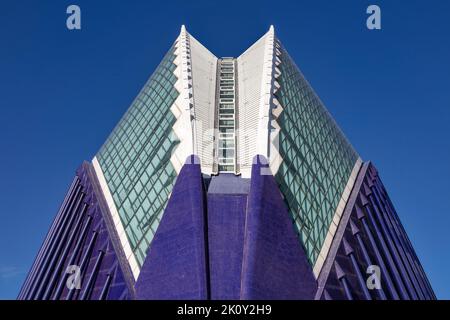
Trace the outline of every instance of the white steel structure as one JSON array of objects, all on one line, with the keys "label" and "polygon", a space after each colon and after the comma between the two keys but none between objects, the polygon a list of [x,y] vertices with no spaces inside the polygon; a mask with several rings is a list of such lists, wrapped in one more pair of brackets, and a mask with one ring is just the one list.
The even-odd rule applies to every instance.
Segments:
[{"label": "white steel structure", "polygon": [[[228,57],[218,58],[186,31],[184,25],[172,48],[148,83],[121,122],[93,161],[94,167],[104,194],[125,254],[136,279],[166,204],[176,177],[189,156],[198,155],[203,175],[233,174],[245,179],[251,178],[252,162],[256,155],[262,155],[269,161],[269,174],[275,175],[316,276],[320,273],[361,165],[360,159],[275,35],[273,27],[237,58]],[[136,166],[122,149],[118,157],[113,153],[118,142],[133,154],[134,144],[139,143],[141,166]],[[171,116],[161,117],[167,127],[156,123],[148,126],[153,114],[159,111]],[[140,179],[131,188],[123,172],[133,172],[133,180]],[[152,133],[158,125],[162,128],[159,136]],[[136,196],[143,188],[149,189],[140,198]],[[165,101],[169,101],[163,112],[160,106]],[[168,195],[161,200],[157,196],[162,192]],[[145,128],[138,136],[135,128]],[[161,158],[154,158],[158,151]],[[139,124],[127,126],[134,121]],[[163,92],[165,97],[157,96]]]}]

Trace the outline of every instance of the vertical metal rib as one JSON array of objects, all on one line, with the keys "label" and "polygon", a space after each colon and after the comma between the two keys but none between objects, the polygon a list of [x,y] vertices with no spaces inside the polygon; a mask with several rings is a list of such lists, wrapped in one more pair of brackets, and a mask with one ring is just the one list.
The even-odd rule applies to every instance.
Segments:
[{"label": "vertical metal rib", "polygon": [[36,298],[40,300],[44,293],[45,289],[48,284],[49,276],[50,278],[51,273],[54,269],[61,250],[71,229],[75,218],[76,218],[79,213],[79,208],[84,198],[84,193],[81,192],[78,200],[74,210],[70,213],[70,217],[69,222],[65,226],[61,238],[58,242],[55,252],[52,253],[52,258],[50,262],[47,267],[47,269],[41,282],[38,290],[36,294]]},{"label": "vertical metal rib", "polygon": [[377,202],[379,206],[383,206],[385,210],[384,211],[384,217],[387,224],[389,230],[396,246],[404,262],[404,264],[411,279],[412,280],[417,293],[422,300],[427,298],[425,290],[419,282],[418,275],[416,275],[416,271],[413,266],[405,250],[405,246],[399,237],[397,228],[392,220],[392,218],[388,208],[384,203],[375,185],[372,188],[373,193]]},{"label": "vertical metal rib", "polygon": [[386,210],[378,200],[376,193],[371,190],[371,192],[368,196],[371,203],[374,208],[383,231],[388,241],[388,245],[393,253],[393,256],[396,262],[400,269],[401,274],[412,298],[416,300],[420,298],[422,299],[424,298],[422,294],[407,260],[404,254],[403,255],[402,247],[398,241],[389,220],[386,216]]},{"label": "vertical metal rib", "polygon": [[[357,240],[359,247],[362,251],[364,260],[367,266],[367,267],[373,265],[373,264],[368,253],[364,242],[361,236],[360,231],[353,223],[354,222],[350,221],[352,228],[352,232],[355,237]],[[387,298],[382,288],[376,290],[377,295],[378,295],[381,300],[387,300]]]},{"label": "vertical metal rib", "polygon": [[[401,295],[403,299],[408,299],[413,298],[417,299],[415,292],[408,281],[406,281],[405,276],[406,271],[404,270],[403,266],[399,260],[399,257],[387,232],[386,227],[382,218],[376,207],[372,205],[372,202],[370,201],[371,197],[369,195],[369,202],[366,208],[368,212],[369,219],[374,227],[381,245],[393,274]],[[376,217],[381,227],[381,231],[376,222],[375,219]],[[413,297],[409,296],[412,292]],[[372,208],[375,212],[375,215],[372,210]]]},{"label": "vertical metal rib", "polygon": [[[71,256],[67,265],[73,265],[75,262],[75,260],[79,253],[81,248],[81,245],[87,233],[89,227],[92,220],[92,216],[88,215],[87,219],[83,228],[80,234]],[[64,272],[63,274],[60,278],[57,288],[54,294],[52,299],[55,300],[59,299],[61,294],[68,275]]]},{"label": "vertical metal rib", "polygon": [[99,296],[99,300],[105,300],[107,296],[112,279],[112,278],[111,274],[108,274],[105,283]]},{"label": "vertical metal rib", "polygon": [[100,250],[99,252],[90,276],[88,281],[85,287],[84,291],[81,296],[81,300],[85,300],[90,298],[91,294],[91,290],[97,276],[98,270],[100,266],[104,253],[104,251]]},{"label": "vertical metal rib", "polygon": [[78,185],[71,201],[68,208],[61,214],[64,216],[62,221],[55,231],[54,236],[49,245],[45,258],[41,264],[35,280],[33,282],[33,286],[28,295],[26,299],[38,299],[37,294],[38,286],[42,284],[42,277],[44,276],[44,272],[48,271],[50,260],[53,257],[55,248],[60,241],[60,240],[69,220],[73,217],[73,206],[81,200],[80,195],[82,190],[82,186]]},{"label": "vertical metal rib", "polygon": [[367,223],[365,214],[361,210],[357,205],[355,210],[359,211],[358,218],[361,222],[363,226],[365,233],[367,236],[374,252],[378,264],[383,272],[383,278],[386,279],[386,283],[388,288],[389,293],[390,293],[392,298],[396,300],[400,299],[395,287],[390,276],[387,268],[384,262],[375,240],[369,227]]},{"label": "vertical metal rib", "polygon": [[[93,231],[91,238],[91,239],[85,252],[81,261],[80,267],[81,273],[82,275],[86,267],[92,251],[95,245],[98,233],[97,231]],[[74,289],[70,290],[69,290],[66,296],[66,300],[72,300],[72,298],[76,291]]]},{"label": "vertical metal rib", "polygon": [[[414,262],[414,260],[411,254],[411,250],[413,250],[408,244],[403,234],[404,230],[398,220],[396,220],[396,214],[392,210],[387,201],[384,204],[387,211],[387,216],[391,224],[394,229],[393,233],[400,243],[400,247],[404,254],[412,270],[413,277],[416,278],[420,290],[424,296],[424,299],[432,299],[432,298],[422,277],[420,272]],[[379,183],[376,179],[373,189],[376,195],[378,194],[380,197],[382,199],[380,189]]]},{"label": "vertical metal rib", "polygon": [[353,270],[356,273],[359,285],[363,293],[365,299],[368,300],[372,300],[372,298],[367,288],[366,282],[365,281],[363,277],[357,261],[354,255],[354,253],[353,249],[344,237],[342,241],[343,248],[346,255],[346,256],[350,258],[352,264]]},{"label": "vertical metal rib", "polygon": [[346,278],[344,277],[342,277],[339,281],[343,287],[344,289],[345,294],[348,300],[354,300]]},{"label": "vertical metal rib", "polygon": [[350,287],[347,281],[345,272],[343,270],[340,266],[338,262],[335,259],[334,264],[335,270],[337,279],[344,290],[346,296],[348,300],[353,300],[353,296],[351,292]]},{"label": "vertical metal rib", "polygon": [[[427,289],[427,293],[431,299],[436,299],[434,292],[422,267],[417,261],[419,260],[403,226],[400,221],[399,217],[390,199],[384,191],[383,193],[385,194],[384,198],[385,198],[388,206],[392,215],[393,220],[397,226],[399,230],[399,235],[403,240],[405,244],[405,248],[408,248],[407,252],[411,259],[414,267],[418,272],[419,277]],[[379,186],[380,190],[383,190],[382,186],[380,181],[376,181],[378,186]]]},{"label": "vertical metal rib", "polygon": [[[45,300],[49,299],[51,294],[53,291],[57,280],[60,275],[61,270],[66,260],[73,242],[74,242],[76,234],[77,234],[80,227],[81,227],[81,223],[84,217],[84,215],[88,207],[88,203],[84,203],[83,207],[72,229],[71,235],[66,243],[64,248],[59,256],[59,260],[55,268],[45,291],[43,298]],[[63,277],[63,275],[60,276]]]},{"label": "vertical metal rib", "polygon": [[79,180],[78,176],[75,176],[64,199],[46,236],[45,240],[34,261],[32,265],[32,268],[24,283],[18,296],[18,299],[23,299],[27,293],[34,279],[36,272],[40,265],[49,245],[50,239],[53,238],[56,228],[59,224],[62,218],[62,213],[65,209],[67,205],[74,193],[75,188],[78,184]]}]

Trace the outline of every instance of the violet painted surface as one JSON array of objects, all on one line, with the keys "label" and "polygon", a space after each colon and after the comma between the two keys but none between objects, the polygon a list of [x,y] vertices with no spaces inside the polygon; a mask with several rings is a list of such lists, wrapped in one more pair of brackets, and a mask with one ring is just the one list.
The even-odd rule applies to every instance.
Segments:
[{"label": "violet painted surface", "polygon": [[[278,186],[263,157],[255,157],[251,180],[225,174],[206,179],[202,177],[198,157],[190,156],[181,170],[158,229],[152,242],[136,284],[122,249],[108,209],[91,164],[86,162],[80,167],[19,294],[18,299],[190,299],[337,299],[436,299],[435,295],[377,172],[370,162],[364,164],[359,173],[319,277],[315,279]],[[379,265],[381,273],[381,290],[370,290],[366,287],[367,269],[371,265]],[[81,289],[69,290],[66,285],[69,264],[81,267]],[[210,181],[207,193],[205,189],[206,181]]]},{"label": "violet painted surface", "polygon": [[[179,175],[159,228],[149,249],[147,257],[136,285],[137,296],[141,299],[312,299],[316,290],[316,283],[306,257],[295,233],[294,227],[273,176],[260,176],[256,174],[262,168],[260,163],[254,165],[249,195],[248,181],[239,177],[221,176],[213,177],[207,195],[203,190],[199,166],[187,163],[183,167]],[[207,229],[203,223],[207,219]],[[207,243],[203,242],[206,237]]]},{"label": "violet painted surface", "polygon": [[[132,291],[127,285],[115,250],[99,203],[99,195],[94,191],[95,183],[91,174],[91,165],[86,162],[77,170],[76,177],[60,210],[55,218],[55,222],[48,234],[38,255],[19,294],[18,299],[39,300],[59,299],[63,300],[98,299],[129,299],[133,297]],[[66,272],[69,265],[80,267],[81,288],[69,290],[66,283],[71,272]]]},{"label": "violet painted surface", "polygon": [[244,240],[244,229],[247,199],[247,194],[230,194],[208,193],[208,237],[209,259],[210,277],[211,299],[240,299],[240,294],[243,244]]},{"label": "violet painted surface", "polygon": [[[436,299],[434,293],[396,213],[375,168],[371,163],[367,162],[363,166],[359,173],[332,244],[323,268],[318,279],[318,289],[315,299],[349,299],[349,289],[353,299],[369,300],[374,299],[382,300],[389,299]],[[370,265],[380,266],[380,277],[381,285],[380,289],[367,290],[366,280],[370,274],[366,271]],[[335,271],[338,264],[339,274]]]},{"label": "violet painted surface", "polygon": [[203,183],[198,159],[194,160],[188,158],[187,162],[182,168],[174,187],[160,224],[154,238],[149,247],[146,258],[136,284],[137,299],[205,299],[209,298],[207,262],[205,243],[205,212]]},{"label": "violet painted surface", "polygon": [[208,194],[248,194],[250,187],[250,179],[243,178],[230,173],[221,173],[221,174],[211,177],[210,182],[208,188]]},{"label": "violet painted surface", "polygon": [[295,232],[292,219],[289,214],[273,175],[269,174],[267,162],[262,156],[257,156],[253,163],[245,229],[244,252],[242,272],[242,278],[241,299],[313,299],[317,287],[316,282],[304,251]]}]

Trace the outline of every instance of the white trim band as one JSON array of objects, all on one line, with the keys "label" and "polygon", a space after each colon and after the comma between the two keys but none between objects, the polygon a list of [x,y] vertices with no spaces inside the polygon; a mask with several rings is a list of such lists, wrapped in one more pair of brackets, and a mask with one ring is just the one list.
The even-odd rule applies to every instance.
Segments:
[{"label": "white trim band", "polygon": [[321,271],[330,249],[336,232],[340,222],[347,203],[355,183],[357,176],[362,165],[362,161],[361,158],[358,158],[354,166],[341,197],[340,201],[337,207],[325,239],[318,257],[317,258],[313,270],[313,272],[316,278],[318,277]]},{"label": "white trim band", "polygon": [[125,255],[128,261],[133,274],[135,281],[139,277],[140,269],[134,254],[129,243],[127,236],[116,207],[100,165],[96,157],[94,157],[92,161],[93,166],[98,179],[99,183],[107,204],[115,227],[118,234],[121,245]]}]

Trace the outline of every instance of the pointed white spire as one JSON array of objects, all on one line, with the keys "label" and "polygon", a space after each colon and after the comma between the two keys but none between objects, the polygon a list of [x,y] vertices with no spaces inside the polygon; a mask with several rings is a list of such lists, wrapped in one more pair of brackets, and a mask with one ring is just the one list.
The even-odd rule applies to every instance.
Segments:
[{"label": "pointed white spire", "polygon": [[273,105],[272,95],[274,90],[274,83],[275,81],[274,76],[275,48],[275,44],[274,40],[275,38],[273,25],[271,25],[269,30],[263,38],[265,42],[264,47],[264,51],[262,65],[262,71],[259,107],[259,113],[258,136],[256,143],[257,147],[257,154],[263,155],[271,162],[270,153],[271,145],[270,136],[270,125],[271,113]]},{"label": "pointed white spire", "polygon": [[191,117],[193,102],[192,82],[190,46],[190,36],[186,30],[185,25],[181,25],[179,37],[177,38],[175,55],[177,56],[174,62],[177,68],[173,71],[178,80],[175,86],[179,93],[177,99],[171,107],[172,114],[177,118],[173,126],[173,131],[180,140],[180,143],[173,153],[170,160],[176,171],[179,172],[188,155],[196,154],[193,122],[191,121]]}]

